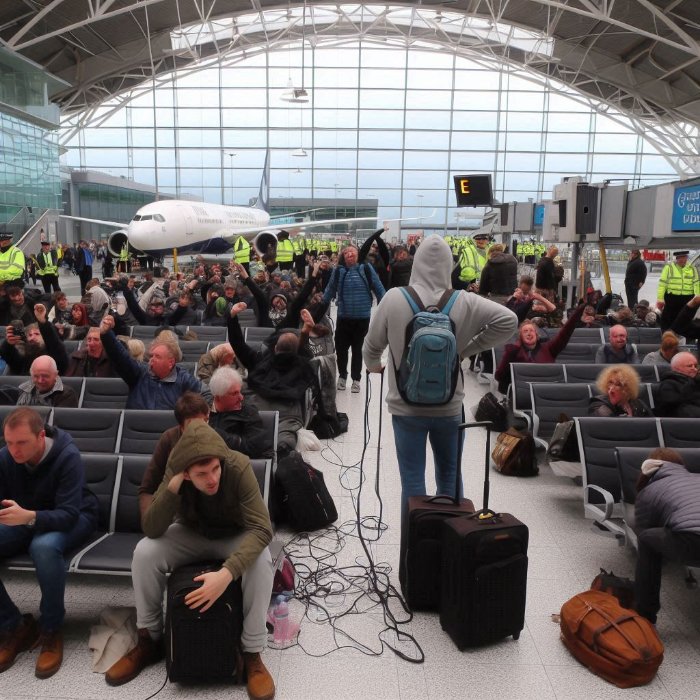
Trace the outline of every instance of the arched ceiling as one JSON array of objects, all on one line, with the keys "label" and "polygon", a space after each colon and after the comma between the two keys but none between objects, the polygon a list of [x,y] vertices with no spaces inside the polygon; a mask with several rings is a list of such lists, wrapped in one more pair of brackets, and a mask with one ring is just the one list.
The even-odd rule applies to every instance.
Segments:
[{"label": "arched ceiling", "polygon": [[700,0],[458,0],[384,3],[265,0],[2,0],[0,7],[0,38],[5,48],[20,53],[70,83],[71,87],[53,96],[76,129],[96,115],[98,106],[116,97],[117,108],[137,94],[154,87],[175,70],[199,70],[217,61],[233,64],[257,53],[302,45],[302,40],[313,46],[336,45],[356,40],[457,53],[488,65],[527,74],[534,80],[566,91],[600,111],[624,116],[635,130],[659,148],[682,176],[700,172],[698,153],[700,125]]}]

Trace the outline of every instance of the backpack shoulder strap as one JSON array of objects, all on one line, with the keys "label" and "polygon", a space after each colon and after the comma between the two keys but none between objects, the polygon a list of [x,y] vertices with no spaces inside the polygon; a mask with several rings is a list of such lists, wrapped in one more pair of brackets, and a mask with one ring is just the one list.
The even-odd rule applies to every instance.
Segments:
[{"label": "backpack shoulder strap", "polygon": [[440,299],[438,303],[437,307],[440,311],[448,316],[454,303],[459,294],[459,290],[447,289],[443,294]]},{"label": "backpack shoulder strap", "polygon": [[415,314],[425,310],[425,307],[422,302],[420,298],[414,288],[408,286],[406,287],[400,287],[401,290]]}]

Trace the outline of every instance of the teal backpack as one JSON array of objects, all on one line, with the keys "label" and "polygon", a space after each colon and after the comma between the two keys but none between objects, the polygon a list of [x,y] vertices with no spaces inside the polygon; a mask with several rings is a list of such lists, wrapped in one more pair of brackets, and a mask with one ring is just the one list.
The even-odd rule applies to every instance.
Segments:
[{"label": "teal backpack", "polygon": [[416,405],[440,405],[448,403],[452,398],[456,390],[460,367],[454,323],[448,316],[459,291],[447,289],[437,304],[426,309],[413,287],[400,288],[414,313],[406,328],[406,342],[401,361],[396,371],[396,384],[402,398],[406,403]]}]

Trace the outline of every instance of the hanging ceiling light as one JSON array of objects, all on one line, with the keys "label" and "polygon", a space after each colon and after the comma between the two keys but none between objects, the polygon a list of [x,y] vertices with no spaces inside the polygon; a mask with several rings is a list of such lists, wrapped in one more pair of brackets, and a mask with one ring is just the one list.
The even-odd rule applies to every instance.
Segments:
[{"label": "hanging ceiling light", "polygon": [[308,103],[309,99],[308,92],[303,87],[299,88],[294,88],[291,76],[290,77],[285,91],[281,94],[280,99],[283,101],[291,103]]},{"label": "hanging ceiling light", "polygon": [[300,148],[296,150],[291,152],[291,155],[295,157],[307,157],[307,152],[302,148]]},{"label": "hanging ceiling light", "polygon": [[287,87],[280,97],[282,101],[293,103],[309,103],[309,94],[304,87],[305,73],[305,22],[306,0],[304,0],[302,19],[302,40],[301,45],[302,59],[301,74],[302,72],[301,88],[294,88],[291,76],[289,78]]}]

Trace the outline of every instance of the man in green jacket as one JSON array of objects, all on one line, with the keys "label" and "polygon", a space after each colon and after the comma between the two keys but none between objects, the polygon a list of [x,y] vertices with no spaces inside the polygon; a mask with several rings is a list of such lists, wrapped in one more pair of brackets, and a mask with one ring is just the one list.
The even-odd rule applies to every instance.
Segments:
[{"label": "man in green jacket", "polygon": [[225,559],[220,571],[203,574],[193,579],[203,584],[185,597],[185,604],[206,611],[222,595],[231,582],[241,577],[244,621],[241,641],[248,679],[248,692],[251,700],[270,700],[274,695],[274,683],[259,654],[267,644],[266,617],[272,589],[274,574],[268,545],[272,537],[271,522],[249,459],[240,453],[228,449],[220,436],[202,420],[191,420],[171,453],[163,480],[142,519],[142,527],[147,537],[138,543],[133,557],[132,574],[135,592],[139,638],[137,646],[113,665],[106,674],[107,684],[120,685],[134,679],[146,666],[162,658],[162,603],[167,573],[184,565],[205,559]]}]

